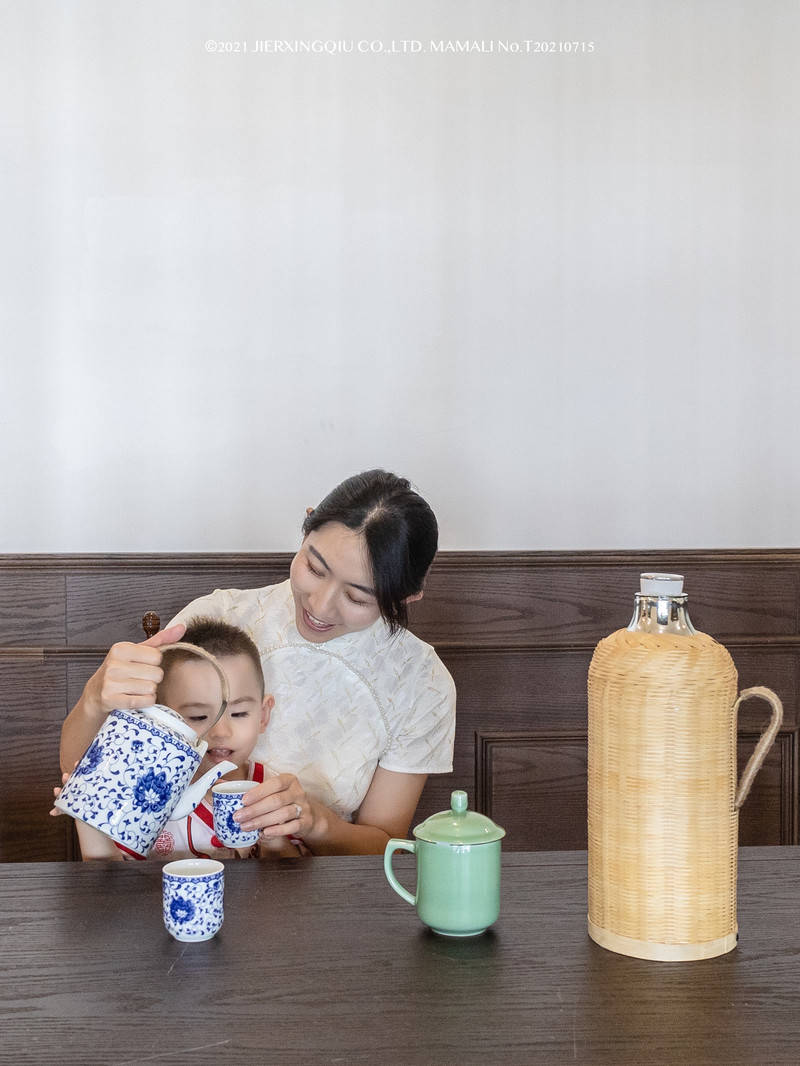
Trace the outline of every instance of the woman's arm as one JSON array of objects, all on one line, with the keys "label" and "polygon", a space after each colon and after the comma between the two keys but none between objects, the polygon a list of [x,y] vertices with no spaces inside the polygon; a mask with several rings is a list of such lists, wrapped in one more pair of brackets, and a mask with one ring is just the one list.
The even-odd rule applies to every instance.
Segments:
[{"label": "woman's arm", "polygon": [[[354,823],[345,820],[306,793],[294,775],[282,774],[267,780],[246,794],[243,812],[235,817],[246,830],[261,829],[266,838],[292,835],[300,837],[313,853],[319,855],[354,854],[382,854],[389,839],[393,837],[405,838],[426,780],[427,774],[409,774],[390,771],[378,767]],[[300,818],[295,817],[297,804],[300,808]]]},{"label": "woman's arm", "polygon": [[87,683],[80,698],[65,720],[62,727],[60,758],[62,771],[70,771],[86,750],[111,710],[118,709],[131,709],[148,707],[156,702],[156,689],[163,676],[160,665],[162,657],[160,646],[180,640],[186,627],[181,623],[162,631],[140,644],[123,642],[113,645],[100,667]]}]

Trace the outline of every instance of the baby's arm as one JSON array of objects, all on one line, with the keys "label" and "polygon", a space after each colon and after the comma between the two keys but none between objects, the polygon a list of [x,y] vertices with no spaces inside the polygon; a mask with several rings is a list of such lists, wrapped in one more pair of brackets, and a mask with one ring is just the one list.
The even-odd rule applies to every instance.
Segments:
[{"label": "baby's arm", "polygon": [[76,819],[76,824],[83,861],[103,859],[118,861],[123,861],[123,854],[109,837],[93,827]]}]

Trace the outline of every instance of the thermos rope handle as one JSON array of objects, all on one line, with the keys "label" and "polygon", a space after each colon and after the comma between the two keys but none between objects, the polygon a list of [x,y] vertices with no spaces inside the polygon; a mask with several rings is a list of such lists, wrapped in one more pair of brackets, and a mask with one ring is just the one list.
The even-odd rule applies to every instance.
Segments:
[{"label": "thermos rope handle", "polygon": [[193,653],[209,661],[216,671],[220,679],[222,692],[222,700],[219,712],[205,731],[197,737],[200,741],[204,738],[225,713],[229,699],[229,687],[227,677],[218,661],[211,653],[200,647],[187,642],[176,642],[160,647],[162,653],[172,650],[180,650]]},{"label": "thermos rope handle", "polygon": [[772,718],[767,728],[762,735],[742,774],[734,802],[734,806],[737,810],[741,807],[748,795],[754,779],[777,735],[782,722],[783,712],[782,704],[778,696],[771,690],[765,687],[754,687],[742,691],[735,703],[733,710],[736,718],[739,706],[744,701],[752,697],[758,697],[763,699],[772,706]]}]

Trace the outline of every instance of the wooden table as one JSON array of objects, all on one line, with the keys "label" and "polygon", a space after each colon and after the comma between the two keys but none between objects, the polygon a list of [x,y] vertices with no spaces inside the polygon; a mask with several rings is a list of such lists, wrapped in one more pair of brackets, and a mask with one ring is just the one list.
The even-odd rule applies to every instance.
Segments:
[{"label": "wooden table", "polygon": [[[226,870],[226,919],[219,936],[206,944],[184,945],[171,940],[161,924],[159,863],[0,865],[0,1062],[106,1064],[381,1064],[682,1063],[800,1063],[800,847],[743,849],[739,877],[740,946],[726,957],[686,964],[651,963],[614,955],[587,938],[585,853],[504,854],[501,917],[492,931],[474,940],[451,941],[426,931],[385,882],[380,858],[369,857],[229,863]],[[411,857],[396,857],[400,879],[412,883]]]}]

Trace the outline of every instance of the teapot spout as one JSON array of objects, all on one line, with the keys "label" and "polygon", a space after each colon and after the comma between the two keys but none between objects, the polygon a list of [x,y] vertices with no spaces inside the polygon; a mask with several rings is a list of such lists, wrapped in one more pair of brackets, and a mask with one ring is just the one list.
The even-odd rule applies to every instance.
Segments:
[{"label": "teapot spout", "polygon": [[184,792],[170,816],[171,819],[178,819],[188,816],[198,805],[209,788],[224,774],[236,769],[236,764],[229,761],[223,761],[212,768],[199,779],[191,784]]}]

